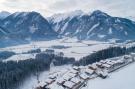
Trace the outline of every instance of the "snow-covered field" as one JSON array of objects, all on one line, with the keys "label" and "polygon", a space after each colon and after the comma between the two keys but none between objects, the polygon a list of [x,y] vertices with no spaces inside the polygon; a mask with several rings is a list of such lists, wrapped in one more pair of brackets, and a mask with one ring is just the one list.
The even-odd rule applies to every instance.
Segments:
[{"label": "snow-covered field", "polygon": [[[8,51],[7,50],[16,52],[17,53],[27,52],[27,51],[32,49],[35,48],[41,48],[42,51],[44,51],[49,48],[49,49],[53,49],[51,47],[54,46],[66,46],[69,48],[58,49],[54,49],[57,52],[63,52],[65,56],[70,57],[75,57],[77,61],[79,58],[80,60],[80,58],[88,55],[93,52],[104,49],[111,46],[113,44],[103,42],[93,41],[84,41],[80,42],[75,39],[57,39],[59,40],[45,41],[33,42],[29,44],[27,44],[15,46],[10,47],[2,48],[0,50],[4,50]],[[20,55],[21,54],[17,55],[16,61],[17,59],[18,61],[18,56],[23,56],[25,55]],[[12,58],[8,59],[6,60],[11,60]],[[27,57],[30,58],[30,57],[31,56]],[[14,59],[15,61],[15,56]]]},{"label": "snow-covered field", "polygon": [[109,75],[110,76],[106,79],[97,78],[88,82],[88,86],[87,86],[82,89],[135,89],[135,84],[134,86],[135,82],[135,76],[134,78],[135,72],[135,63],[131,64],[117,71],[116,71]]},{"label": "snow-covered field", "polygon": [[[106,79],[103,79],[99,77],[97,77],[88,81],[87,86],[86,86],[80,89],[135,89],[134,82],[135,84],[135,77],[134,79],[135,71],[135,63],[132,63],[120,69],[115,71],[110,74],[109,75]],[[36,87],[40,85],[44,85],[46,80],[47,80],[50,75],[54,74],[58,74],[58,80],[62,78],[62,76],[63,76],[71,70],[72,70],[72,66],[70,65],[64,65],[66,66],[52,67],[51,67],[50,71],[47,71],[43,72],[39,75],[39,79],[40,83],[39,84],[36,76],[32,76],[25,81],[18,89],[34,89],[34,87]],[[62,87],[55,83],[54,82],[51,86],[51,89],[63,89]]]},{"label": "snow-covered field", "polygon": [[[63,66],[59,66],[57,67],[55,66],[56,67],[51,67],[50,71],[45,71],[39,74],[39,77],[40,85],[44,85],[45,81],[49,76],[49,75],[53,73],[57,73],[60,74],[58,73],[62,74],[66,73],[70,68],[71,70],[71,65],[67,65]],[[33,76],[35,75],[32,76],[25,80],[23,84],[22,85],[17,88],[19,89],[35,89],[35,86],[36,88],[39,84],[38,83],[37,76]],[[57,88],[55,89],[59,89],[61,88]]]}]

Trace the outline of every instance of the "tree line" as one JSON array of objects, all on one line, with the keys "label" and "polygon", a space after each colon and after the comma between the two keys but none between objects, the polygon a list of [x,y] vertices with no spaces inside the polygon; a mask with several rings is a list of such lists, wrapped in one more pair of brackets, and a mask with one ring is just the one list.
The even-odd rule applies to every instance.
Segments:
[{"label": "tree line", "polygon": [[93,53],[87,56],[82,58],[78,61],[75,62],[74,65],[86,65],[91,64],[95,62],[100,62],[98,61],[103,60],[109,58],[120,56],[127,54],[130,54],[131,52],[135,52],[135,47],[134,46],[132,47],[127,48],[125,47],[110,47],[106,49],[101,50]]},{"label": "tree line", "polygon": [[0,89],[16,89],[16,87],[20,86],[22,83],[24,79],[25,79],[32,74],[36,74],[37,73],[45,70],[49,70],[50,66],[50,65],[53,61],[54,65],[58,65],[56,66],[72,63],[74,63],[75,59],[74,58],[60,57],[53,54],[40,53],[38,54],[37,54],[35,59],[21,60],[17,62],[15,61],[0,62]]}]

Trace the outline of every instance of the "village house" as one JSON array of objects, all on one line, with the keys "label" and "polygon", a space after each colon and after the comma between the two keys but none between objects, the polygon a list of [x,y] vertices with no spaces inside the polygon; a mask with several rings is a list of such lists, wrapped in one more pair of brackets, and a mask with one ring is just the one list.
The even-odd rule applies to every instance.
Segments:
[{"label": "village house", "polygon": [[75,77],[70,80],[70,81],[76,84],[82,83],[81,82],[81,80],[79,78]]},{"label": "village house", "polygon": [[111,68],[112,65],[110,65],[106,63],[107,64],[102,64],[102,68],[107,69]]},{"label": "village house", "polygon": [[100,70],[96,71],[96,72],[99,77],[100,77],[104,79],[108,76],[108,73],[105,71]]},{"label": "village house", "polygon": [[62,52],[57,52],[56,55],[62,57],[64,56],[64,53]]},{"label": "village house", "polygon": [[54,82],[56,81],[53,79],[47,79],[46,78],[45,83],[49,84],[48,85],[53,83]]},{"label": "village house", "polygon": [[73,89],[73,88],[76,84],[70,81],[66,81],[63,85],[67,88],[69,89]]},{"label": "village house", "polygon": [[53,74],[48,77],[51,79],[56,79],[58,75],[59,74]]},{"label": "village house", "polygon": [[58,80],[57,83],[59,85],[63,85],[66,80],[65,80],[62,78]]},{"label": "village house", "polygon": [[39,87],[34,88],[36,89],[45,89],[43,87],[39,86]]},{"label": "village house", "polygon": [[91,75],[94,73],[94,70],[90,69],[86,69],[85,72],[86,74]]},{"label": "village house", "polygon": [[81,70],[80,69],[79,67],[75,66],[73,66],[73,69],[77,71]]},{"label": "village house", "polygon": [[87,80],[89,79],[89,76],[85,73],[83,73],[79,75],[80,79]]},{"label": "village house", "polygon": [[95,63],[97,67],[101,67],[102,63],[101,62],[97,62]]},{"label": "village house", "polygon": [[130,54],[132,58],[132,61],[135,61],[135,53],[132,53]]},{"label": "village house", "polygon": [[88,66],[90,69],[94,70],[98,69],[98,68],[94,62],[93,64]]},{"label": "village house", "polygon": [[70,73],[76,74],[77,76],[78,72],[78,71],[73,69],[72,70],[71,68]]}]

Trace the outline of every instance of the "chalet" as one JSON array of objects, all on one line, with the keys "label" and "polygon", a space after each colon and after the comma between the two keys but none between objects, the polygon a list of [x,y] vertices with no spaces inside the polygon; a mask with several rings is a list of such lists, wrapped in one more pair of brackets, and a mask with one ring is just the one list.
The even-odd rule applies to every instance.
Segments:
[{"label": "chalet", "polygon": [[73,66],[73,69],[79,71],[81,69],[79,67],[75,66]]},{"label": "chalet", "polygon": [[76,84],[82,83],[81,82],[81,80],[79,78],[75,77],[70,80],[70,81]]},{"label": "chalet", "polygon": [[63,79],[68,81],[69,80],[75,76],[75,74],[70,74],[72,73],[68,74],[67,74],[63,76]]},{"label": "chalet", "polygon": [[77,73],[70,72],[69,71],[68,76],[72,78],[78,75],[77,74]]},{"label": "chalet", "polygon": [[63,85],[67,88],[72,89],[73,89],[73,88],[75,85],[76,84],[70,81],[66,81]]},{"label": "chalet", "polygon": [[90,79],[89,78],[89,76],[85,73],[83,73],[79,75],[80,78],[84,80]]},{"label": "chalet", "polygon": [[132,56],[132,61],[135,61],[135,53],[131,53],[130,55]]},{"label": "chalet", "polygon": [[51,75],[53,76],[49,76],[50,79],[56,79],[58,77]]},{"label": "chalet", "polygon": [[101,60],[101,61],[99,62],[103,64],[107,62],[105,60]]},{"label": "chalet", "polygon": [[45,83],[49,84],[48,85],[53,83],[55,80],[53,79],[47,79],[46,78]]},{"label": "chalet", "polygon": [[69,73],[78,74],[78,71],[73,69],[69,71],[71,72]]},{"label": "chalet", "polygon": [[44,84],[43,88],[47,87],[49,84],[48,83],[44,83]]},{"label": "chalet", "polygon": [[66,80],[65,80],[62,78],[58,80],[57,83],[59,85],[63,85]]},{"label": "chalet", "polygon": [[100,62],[96,62],[96,66],[100,68],[101,68],[102,63]]},{"label": "chalet", "polygon": [[94,73],[94,70],[90,69],[86,69],[85,72],[86,74],[91,75]]},{"label": "chalet", "polygon": [[103,71],[99,70],[101,71],[96,71],[97,75],[102,78],[105,79],[108,75],[109,74],[105,71]]},{"label": "chalet", "polygon": [[59,74],[53,74],[48,77],[51,79],[56,79],[58,75]]},{"label": "chalet", "polygon": [[34,88],[36,89],[45,89],[43,87],[39,86],[39,87]]},{"label": "chalet", "polygon": [[114,62],[110,61],[107,61],[106,64],[110,65],[114,65]]},{"label": "chalet", "polygon": [[124,59],[131,59],[131,56],[129,55],[124,55]]},{"label": "chalet", "polygon": [[90,69],[95,70],[98,68],[95,63],[93,64],[88,66]]}]

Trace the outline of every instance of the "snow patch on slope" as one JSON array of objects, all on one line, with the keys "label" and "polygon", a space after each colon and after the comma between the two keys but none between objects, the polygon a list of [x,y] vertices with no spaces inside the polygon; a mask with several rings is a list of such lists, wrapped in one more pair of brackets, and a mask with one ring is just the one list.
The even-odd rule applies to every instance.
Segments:
[{"label": "snow patch on slope", "polygon": [[87,33],[88,36],[94,29],[100,25],[100,23],[96,23],[98,24],[93,25],[93,27],[91,27],[91,28]]}]

